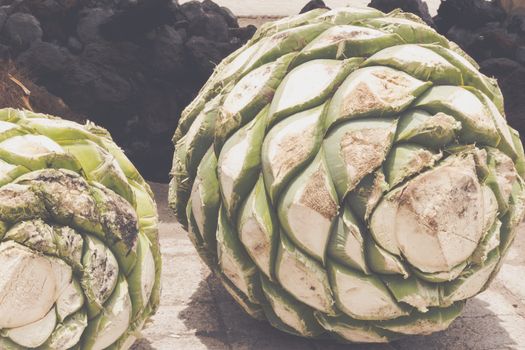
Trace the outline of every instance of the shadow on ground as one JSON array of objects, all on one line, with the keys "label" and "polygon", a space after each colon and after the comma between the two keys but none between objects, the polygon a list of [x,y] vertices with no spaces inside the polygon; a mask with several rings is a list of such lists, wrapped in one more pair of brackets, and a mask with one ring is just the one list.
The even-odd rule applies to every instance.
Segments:
[{"label": "shadow on ground", "polygon": [[[193,330],[195,335],[207,349],[242,349],[265,350],[276,349],[297,350],[348,350],[349,346],[325,340],[308,340],[283,333],[262,322],[253,319],[242,310],[225,291],[219,281],[211,275],[201,281],[199,287],[192,296],[190,301],[178,316],[189,331]],[[351,346],[351,350],[403,350],[407,349],[446,350],[472,349],[481,350],[511,348],[516,345],[507,332],[500,324],[500,319],[487,308],[488,304],[480,299],[473,299],[468,302],[463,314],[448,330],[424,337],[420,336],[409,337],[390,344],[356,344]],[[146,345],[135,349],[147,350],[152,348]]]}]

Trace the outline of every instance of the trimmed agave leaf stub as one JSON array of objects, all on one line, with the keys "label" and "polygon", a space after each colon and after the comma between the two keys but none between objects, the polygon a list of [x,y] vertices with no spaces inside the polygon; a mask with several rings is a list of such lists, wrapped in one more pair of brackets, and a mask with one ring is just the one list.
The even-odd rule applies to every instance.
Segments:
[{"label": "trimmed agave leaf stub", "polygon": [[[306,337],[329,336],[344,342],[389,342],[405,335],[426,334],[446,329],[459,315],[466,300],[485,290],[499,269],[525,213],[525,156],[519,134],[506,124],[502,95],[494,79],[483,76],[474,60],[416,16],[396,10],[386,14],[371,8],[346,7],[327,11],[321,9],[263,24],[248,44],[222,62],[196,99],[188,107],[174,137],[175,149],[169,200],[183,226],[188,224],[190,237],[202,258],[219,277],[232,296],[250,315],[286,332]],[[25,183],[11,184],[12,179],[29,172],[25,148],[12,152],[23,138],[39,149],[37,162],[47,162],[47,153],[58,146],[45,140],[28,137],[26,129],[7,121],[0,126],[0,180],[14,194],[24,193],[26,203],[35,203],[30,210],[21,210],[19,205],[3,209],[19,221],[45,217],[46,207],[38,206],[38,193],[27,192]],[[53,163],[74,171],[80,166],[66,155],[53,158]],[[80,223],[101,240],[104,226],[82,219]],[[33,239],[27,241],[54,252],[62,249]],[[97,313],[96,297],[88,297],[89,315]],[[119,258],[118,249],[113,251],[120,271],[130,265]],[[130,193],[126,186],[118,185],[120,195]],[[75,296],[76,286],[67,286],[67,292]],[[72,312],[61,304],[59,315]],[[151,264],[144,260],[140,269],[147,270]],[[21,237],[22,233],[10,232],[8,237]],[[11,152],[10,159],[1,155]]]},{"label": "trimmed agave leaf stub", "polygon": [[90,124],[84,126],[42,114],[11,109],[0,110],[1,155],[0,216],[0,348],[24,349],[28,348],[51,349],[128,349],[133,343],[137,334],[159,306],[161,261],[157,230],[157,211],[149,186],[109,137],[106,131]]}]

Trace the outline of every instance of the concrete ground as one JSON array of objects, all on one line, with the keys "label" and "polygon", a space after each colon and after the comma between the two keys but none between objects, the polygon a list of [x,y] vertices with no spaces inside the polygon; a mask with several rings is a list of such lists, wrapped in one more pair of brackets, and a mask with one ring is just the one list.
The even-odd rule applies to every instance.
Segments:
[{"label": "concrete ground", "polygon": [[160,309],[144,333],[144,337],[134,346],[133,350],[197,350],[202,349],[219,350],[343,350],[482,350],[525,349],[525,225],[523,225],[500,273],[488,290],[468,302],[463,315],[455,321],[448,330],[426,337],[412,337],[386,345],[342,345],[326,341],[307,340],[285,334],[264,323],[252,319],[242,311],[200,260],[187,236],[167,207],[167,185],[152,184],[160,211],[160,234],[164,261],[163,274],[163,295]]}]

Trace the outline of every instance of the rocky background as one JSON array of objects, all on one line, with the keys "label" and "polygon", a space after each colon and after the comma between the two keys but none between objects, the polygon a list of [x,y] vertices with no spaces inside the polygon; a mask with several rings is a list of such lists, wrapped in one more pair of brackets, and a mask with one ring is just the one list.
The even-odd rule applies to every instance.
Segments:
[{"label": "rocky background", "polygon": [[[0,0],[0,59],[12,61],[3,65],[10,68],[14,64],[23,72],[22,76],[37,110],[81,121],[85,116],[110,130],[115,140],[149,180],[167,181],[172,155],[171,138],[181,111],[189,103],[220,61],[247,41],[255,31],[254,26],[239,27],[237,19],[228,9],[219,6],[210,0],[192,1],[181,5],[175,0]],[[525,135],[525,12],[518,9],[523,0],[443,0],[436,16],[432,18],[425,3],[420,0],[371,0],[369,6],[388,12],[399,7],[405,11],[417,14],[438,31],[457,43],[479,62],[483,73],[497,78],[505,97],[507,117],[511,125]],[[322,0],[311,0],[301,12],[325,6]],[[0,80],[16,89],[17,84],[0,76]]]},{"label": "rocky background", "polygon": [[222,8],[211,1],[191,2],[181,5],[169,0],[0,0],[0,57],[12,59],[34,82],[60,97],[74,110],[108,129],[118,143],[148,179],[156,181],[167,180],[172,156],[171,138],[180,112],[191,100],[220,61],[250,38],[255,31],[254,27],[240,28],[236,18],[228,9]]}]

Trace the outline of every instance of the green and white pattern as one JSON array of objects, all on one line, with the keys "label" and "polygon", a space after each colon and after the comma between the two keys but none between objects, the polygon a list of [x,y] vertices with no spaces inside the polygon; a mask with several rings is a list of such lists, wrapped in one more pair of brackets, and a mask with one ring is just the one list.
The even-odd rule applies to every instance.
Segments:
[{"label": "green and white pattern", "polygon": [[345,8],[333,10],[316,10],[263,25],[250,42],[222,62],[196,98],[183,113],[174,137],[175,151],[169,202],[201,255],[238,302],[253,317],[265,319],[280,330],[308,337],[331,336],[346,342],[387,342],[404,335],[427,334],[445,329],[459,315],[466,300],[485,289],[498,270],[525,212],[524,155],[519,135],[505,122],[502,95],[495,81],[479,73],[476,63],[455,45],[423,23],[418,17],[398,11],[386,14],[370,8]]},{"label": "green and white pattern", "polygon": [[9,350],[30,349],[53,350],[82,349],[127,349],[131,347],[149,317],[155,313],[159,304],[161,261],[158,238],[156,206],[149,186],[112,140],[106,130],[89,123],[82,125],[47,115],[12,109],[0,109],[0,349]]}]

